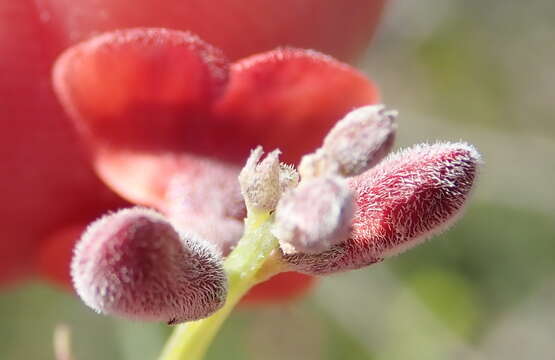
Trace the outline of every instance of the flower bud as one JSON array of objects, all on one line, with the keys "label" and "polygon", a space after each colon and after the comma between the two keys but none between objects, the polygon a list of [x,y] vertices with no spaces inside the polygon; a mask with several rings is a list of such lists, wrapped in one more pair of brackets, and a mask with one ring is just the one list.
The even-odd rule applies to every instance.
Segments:
[{"label": "flower bud", "polygon": [[481,157],[474,147],[465,143],[440,143],[432,145],[424,144],[396,153],[385,160],[376,167],[349,181],[349,186],[354,192],[358,207],[353,220],[349,239],[332,247],[327,251],[317,254],[299,254],[285,255],[284,260],[290,264],[293,270],[310,274],[323,274],[360,268],[400,253],[419,244],[446,229],[459,217],[472,189]]},{"label": "flower bud", "polygon": [[90,225],[75,248],[71,269],[74,285],[78,294],[87,305],[99,313],[110,314],[146,321],[164,321],[171,324],[203,318],[218,310],[225,302],[227,281],[223,269],[221,260],[207,243],[191,235],[177,232],[171,224],[155,211],[141,208],[130,208],[105,216]]},{"label": "flower bud", "polygon": [[394,141],[396,127],[394,121],[398,113],[393,110],[386,110],[383,105],[371,105],[358,108],[349,113],[333,127],[324,140],[323,146],[314,153],[303,157],[299,169],[303,178],[319,176],[329,173],[337,173],[348,177],[358,175],[377,164],[390,150]]},{"label": "flower bud", "polygon": [[285,254],[304,253],[318,253],[327,250],[333,245],[345,240],[349,234],[350,226],[355,206],[352,194],[348,188],[346,181],[338,177],[324,177],[304,181],[295,189],[284,194],[277,206],[275,221],[272,232],[279,240],[281,248]]},{"label": "flower bud", "polygon": [[356,176],[377,164],[390,150],[394,142],[396,125],[393,123],[398,113],[394,110],[388,110],[382,105],[371,105],[362,107],[354,110],[349,113],[333,127],[324,140],[323,149],[332,159],[338,163],[340,173],[346,176]]},{"label": "flower bud", "polygon": [[253,150],[239,176],[240,187],[248,209],[254,209],[266,211],[270,211],[274,210],[281,194],[280,173],[281,172],[279,158],[280,150],[275,150],[268,154],[264,160],[260,161],[263,154],[263,148],[259,146]]}]

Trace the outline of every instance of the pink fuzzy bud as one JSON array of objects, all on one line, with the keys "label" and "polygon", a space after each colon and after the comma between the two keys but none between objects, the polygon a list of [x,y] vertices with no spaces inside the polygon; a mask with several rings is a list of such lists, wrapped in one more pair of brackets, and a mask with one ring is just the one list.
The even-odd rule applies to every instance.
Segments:
[{"label": "pink fuzzy bud", "polygon": [[370,105],[355,109],[349,113],[333,127],[324,140],[323,146],[314,153],[303,157],[299,168],[303,178],[319,176],[328,173],[337,173],[348,177],[358,175],[377,164],[390,150],[394,141],[396,127],[394,121],[398,113],[393,110],[388,110],[382,105]]},{"label": "pink fuzzy bud", "polygon": [[141,208],[130,208],[105,216],[91,224],[85,232],[76,247],[71,266],[73,281],[78,294],[87,305],[99,313],[118,315],[134,319],[153,321],[164,321],[172,324],[206,317],[221,307],[225,301],[227,281],[223,270],[221,260],[207,243],[188,234],[178,233],[164,217],[154,211]]},{"label": "pink fuzzy bud", "polygon": [[280,246],[284,253],[290,254],[295,253],[317,253],[327,250],[333,245],[345,240],[348,236],[355,206],[353,196],[344,179],[337,177],[322,177],[301,182],[299,186],[291,191],[284,194],[277,205],[275,221],[272,232],[280,242]]},{"label": "pink fuzzy bud", "polygon": [[312,255],[305,254],[285,255],[285,260],[291,264],[294,270],[311,274],[323,274],[359,268],[377,262],[411,248],[446,229],[458,218],[467,200],[475,179],[480,156],[474,147],[465,143],[439,143],[434,145],[422,144],[392,155],[376,167],[350,180],[350,187],[354,191],[358,209],[352,223],[352,231],[348,240],[335,246],[323,253]]}]

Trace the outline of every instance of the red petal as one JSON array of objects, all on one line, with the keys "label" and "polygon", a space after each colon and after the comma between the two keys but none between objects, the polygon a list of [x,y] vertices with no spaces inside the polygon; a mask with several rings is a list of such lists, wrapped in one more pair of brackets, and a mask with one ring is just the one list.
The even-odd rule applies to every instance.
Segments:
[{"label": "red petal", "polygon": [[278,274],[268,280],[253,287],[243,298],[241,304],[246,305],[253,305],[273,303],[282,303],[294,300],[304,295],[315,285],[316,279],[314,277],[294,272],[287,272]]},{"label": "red petal", "polygon": [[285,45],[313,48],[347,59],[351,59],[366,47],[379,18],[385,0],[351,0],[347,2],[340,0],[284,0],[280,1],[268,0],[144,0],[132,2],[125,0],[39,0],[38,4],[40,9],[50,21],[59,24],[61,33],[66,37],[66,44],[81,41],[98,32],[139,26],[162,27],[192,31],[198,34],[203,38],[221,48],[234,59]]},{"label": "red petal", "polygon": [[328,130],[349,111],[356,107],[377,102],[377,91],[366,77],[354,69],[327,56],[311,51],[292,49],[279,49],[274,51],[254,56],[235,63],[232,67],[230,81],[227,92],[218,105],[216,112],[222,123],[222,139],[226,135],[236,154],[238,148],[242,149],[241,157],[246,158],[249,149],[259,143],[269,149],[280,148],[283,152],[284,160],[290,162],[298,161],[302,155],[318,147]]},{"label": "red petal", "polygon": [[50,87],[50,65],[53,60],[54,48],[59,45],[58,39],[52,35],[51,28],[42,24],[33,1],[0,1],[0,118],[0,186],[2,193],[0,212],[0,253],[2,257],[0,264],[0,284],[31,273],[34,269],[31,261],[35,258],[38,243],[52,232],[74,221],[90,221],[95,215],[123,202],[99,181],[79,144],[77,136],[69,125]]},{"label": "red petal", "polygon": [[106,146],[123,148],[133,151],[167,150],[173,148],[182,148],[186,142],[182,139],[189,133],[192,121],[202,122],[214,98],[219,96],[227,81],[227,64],[220,52],[189,33],[159,29],[134,29],[104,34],[71,48],[60,57],[55,65],[54,82],[58,94],[67,110],[78,124],[94,141]]},{"label": "red petal", "polygon": [[38,260],[38,271],[42,277],[68,290],[73,290],[72,280],[70,274],[70,266],[74,245],[85,229],[87,225],[73,225],[56,232],[45,240],[43,245],[40,249]]},{"label": "red petal", "polygon": [[133,29],[105,34],[73,47],[61,56],[55,65],[54,76],[55,88],[65,107],[76,123],[78,128],[91,140],[96,157],[97,170],[106,182],[126,197],[137,202],[150,203],[164,191],[170,173],[191,160],[187,157],[177,160],[168,155],[201,148],[211,148],[209,129],[206,125],[207,116],[212,101],[219,96],[227,80],[227,63],[219,51],[189,33],[159,29]]}]

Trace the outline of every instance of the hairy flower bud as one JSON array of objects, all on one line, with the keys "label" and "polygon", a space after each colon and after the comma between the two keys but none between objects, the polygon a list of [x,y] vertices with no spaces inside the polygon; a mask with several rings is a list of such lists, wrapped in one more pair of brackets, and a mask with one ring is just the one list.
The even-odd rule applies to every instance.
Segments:
[{"label": "hairy flower bud", "polygon": [[448,228],[458,217],[465,204],[474,183],[478,166],[481,161],[480,156],[474,147],[465,143],[439,143],[434,145],[422,144],[394,154],[372,169],[355,178],[350,179],[350,187],[354,192],[358,207],[352,223],[352,231],[348,240],[334,246],[329,250],[318,254],[302,254],[284,255],[285,261],[289,263],[294,270],[310,274],[323,274],[359,268],[380,261],[417,245],[434,235]]},{"label": "hairy flower bud", "polygon": [[301,253],[318,253],[327,250],[333,245],[345,240],[348,236],[351,222],[355,207],[354,200],[345,180],[338,177],[324,177],[304,181],[295,189],[283,195],[277,206],[275,222],[271,233],[279,240],[281,248],[285,254]]},{"label": "hairy flower bud", "polygon": [[385,105],[370,105],[353,110],[335,125],[325,138],[322,148],[339,166],[339,172],[345,176],[356,176],[377,164],[390,150],[394,141],[396,127],[393,123],[398,113],[394,110],[386,110]]},{"label": "hairy flower bud", "polygon": [[268,154],[264,160],[260,161],[263,154],[263,148],[259,146],[252,151],[244,167],[239,174],[239,181],[241,189],[247,208],[268,211],[274,210],[281,194],[282,185],[280,179],[281,166],[279,160],[280,150],[275,150]]},{"label": "hairy flower bud", "polygon": [[314,153],[303,157],[299,169],[303,178],[319,176],[329,173],[336,173],[348,177],[358,175],[377,164],[390,150],[394,141],[396,127],[394,121],[398,112],[386,109],[384,105],[370,105],[355,109],[349,113],[333,127],[324,140],[323,146]]},{"label": "hairy flower bud", "polygon": [[77,244],[71,266],[73,281],[78,294],[87,305],[100,313],[117,315],[135,319],[151,321],[164,321],[171,324],[204,318],[220,308],[225,303],[227,282],[220,259],[208,244],[192,235],[177,232],[171,224],[155,211],[141,208],[130,208],[105,216],[91,224]]}]

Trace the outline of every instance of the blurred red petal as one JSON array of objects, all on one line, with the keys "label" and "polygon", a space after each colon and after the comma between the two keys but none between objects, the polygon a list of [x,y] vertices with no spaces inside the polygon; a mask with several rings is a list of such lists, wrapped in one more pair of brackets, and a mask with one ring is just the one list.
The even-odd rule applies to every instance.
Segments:
[{"label": "blurred red petal", "polygon": [[246,305],[252,305],[272,303],[282,303],[295,300],[304,295],[315,285],[316,279],[317,278],[296,272],[279,273],[268,280],[253,287],[243,298],[241,304]]},{"label": "blurred red petal", "polygon": [[190,130],[192,121],[202,122],[206,120],[206,114],[213,100],[220,95],[227,81],[227,63],[220,52],[189,33],[159,29],[133,29],[104,34],[69,49],[59,58],[54,67],[54,84],[61,101],[77,123],[78,128],[91,136],[94,142],[107,147],[119,147],[129,151],[159,151],[174,147],[181,148],[187,143],[182,139]]},{"label": "blurred red petal", "polygon": [[[37,244],[52,232],[76,220],[90,221],[95,216],[109,208],[123,202],[99,181],[79,144],[79,140],[67,122],[62,110],[50,89],[50,65],[53,60],[53,49],[58,41],[41,24],[33,3],[26,1],[0,1],[0,72],[1,76],[0,87],[0,184],[2,190],[2,205],[0,209],[0,251],[2,258],[0,265],[0,283],[15,281],[18,277],[30,274],[34,269],[31,263],[35,256]],[[48,37],[48,42],[40,40]]]},{"label": "blurred red petal", "polygon": [[385,0],[353,0],[349,1],[333,0],[284,0],[280,1],[266,0],[207,0],[203,1],[189,0],[142,0],[131,3],[125,0],[37,0],[38,10],[51,22],[57,24],[59,33],[64,39],[66,45],[81,41],[99,32],[109,31],[120,28],[145,26],[154,27],[164,27],[195,32],[204,39],[224,50],[234,60],[257,52],[270,50],[276,47],[285,45],[312,48],[334,55],[344,60],[351,60],[366,47],[380,16]]},{"label": "blurred red petal", "polygon": [[56,232],[43,241],[37,261],[37,270],[42,277],[47,280],[63,287],[68,290],[73,290],[72,282],[69,270],[75,244],[85,229],[87,225],[71,225]]},{"label": "blurred red petal", "polygon": [[352,68],[329,57],[313,51],[286,48],[256,55],[238,62],[232,65],[229,86],[224,96],[217,105],[216,114],[221,120],[223,129],[227,125],[227,144],[235,150],[242,148],[242,158],[246,158],[253,144],[260,144],[269,149],[278,148],[283,149],[283,161],[288,162],[296,162],[304,154],[317,148],[329,129],[350,110],[360,106],[375,103],[378,98],[376,89],[363,74]]},{"label": "blurred red petal", "polygon": [[170,155],[180,154],[184,151],[218,147],[209,138],[208,116],[210,105],[221,93],[227,81],[227,62],[219,51],[189,33],[159,29],[132,29],[105,34],[70,48],[56,62],[54,70],[54,82],[57,93],[78,128],[92,143],[97,170],[104,180],[120,193],[135,202],[152,204],[157,198],[162,196],[172,172],[186,166],[192,159],[186,156],[176,159]]}]

